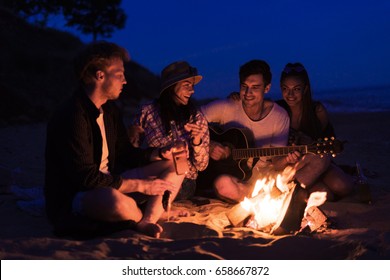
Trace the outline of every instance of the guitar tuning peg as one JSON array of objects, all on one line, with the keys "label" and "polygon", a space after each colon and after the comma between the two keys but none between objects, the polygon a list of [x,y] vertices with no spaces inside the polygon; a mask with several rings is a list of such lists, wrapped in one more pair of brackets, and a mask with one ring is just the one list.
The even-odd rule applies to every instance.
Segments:
[{"label": "guitar tuning peg", "polygon": [[335,139],[335,137],[333,136],[330,138],[333,142]]},{"label": "guitar tuning peg", "polygon": [[336,154],[332,153],[333,154],[331,155],[334,159],[336,156]]},{"label": "guitar tuning peg", "polygon": [[324,141],[328,141],[329,139],[330,138],[326,137],[325,136]]}]

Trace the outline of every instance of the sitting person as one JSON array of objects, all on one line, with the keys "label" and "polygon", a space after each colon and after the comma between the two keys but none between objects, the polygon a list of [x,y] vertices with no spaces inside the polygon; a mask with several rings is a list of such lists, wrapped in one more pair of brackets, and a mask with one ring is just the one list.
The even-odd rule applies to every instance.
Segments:
[{"label": "sitting person", "polygon": [[135,228],[142,233],[158,238],[163,230],[157,222],[164,212],[162,201],[163,193],[168,190],[175,197],[185,176],[176,174],[169,149],[149,148],[145,150],[132,147],[118,109],[112,101],[118,98],[126,81],[124,71],[124,63],[130,59],[126,50],[112,43],[104,42],[88,44],[75,61],[76,74],[79,80],[79,86],[72,97],[53,115],[47,126],[47,133],[45,159],[46,163],[44,192],[46,201],[46,210],[48,218],[57,233],[67,230],[65,224],[80,221],[80,216],[84,221],[111,222],[131,221],[135,223]]},{"label": "sitting person", "polygon": [[[241,66],[239,71],[240,91],[238,101],[231,99],[215,101],[200,107],[209,123],[217,124],[225,132],[231,129],[243,129],[250,132],[253,137],[254,148],[286,146],[288,141],[289,119],[287,112],[273,101],[264,99],[265,94],[270,91],[272,75],[269,65],[263,60],[252,60]],[[249,170],[242,169],[238,165],[224,164],[225,161],[232,157],[232,148],[230,144],[234,137],[223,141],[211,138],[210,151],[210,167],[199,176],[203,184],[213,185],[218,197],[224,200],[234,203],[242,201],[252,190],[254,183],[251,175],[252,171],[261,174],[269,169],[282,171],[290,163],[295,162],[300,153],[295,152],[287,156],[263,157],[256,162],[246,161]]]},{"label": "sitting person", "polygon": [[[335,136],[333,127],[329,120],[327,111],[323,104],[317,101],[313,101],[308,73],[301,63],[288,63],[285,67],[281,74],[280,83],[283,99],[276,102],[286,109],[290,117],[290,135],[289,144],[304,145],[310,144],[320,138],[330,137]],[[317,155],[307,154],[298,160],[295,167],[297,171],[295,176],[298,181],[306,186],[310,192],[319,190],[327,192],[327,200],[329,201],[349,195],[353,188],[353,182],[352,177],[344,173],[338,166],[331,162],[330,156],[321,157]],[[318,173],[313,171],[314,166],[322,166],[322,172]]]},{"label": "sitting person", "polygon": [[133,144],[136,146],[143,145],[144,141],[146,146],[155,147],[162,147],[171,146],[174,140],[171,125],[171,121],[175,122],[179,139],[184,140],[188,148],[189,155],[187,159],[188,169],[180,191],[176,199],[188,199],[195,193],[196,185],[195,180],[198,176],[198,172],[203,170],[207,167],[209,158],[209,132],[207,122],[203,115],[192,102],[191,98],[194,93],[194,87],[202,78],[197,72],[197,68],[191,67],[187,62],[179,61],[170,64],[163,69],[161,75],[162,83],[160,96],[155,100],[149,104],[142,106],[141,112],[136,116],[129,133]]}]

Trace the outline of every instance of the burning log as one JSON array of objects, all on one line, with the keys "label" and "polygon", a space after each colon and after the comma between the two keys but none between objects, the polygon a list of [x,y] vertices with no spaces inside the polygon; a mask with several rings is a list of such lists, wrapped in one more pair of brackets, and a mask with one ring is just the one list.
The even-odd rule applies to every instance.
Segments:
[{"label": "burning log", "polygon": [[301,230],[306,229],[304,228],[309,227],[311,232],[313,232],[319,228],[323,225],[324,225],[327,220],[327,216],[317,207],[316,206],[312,206],[308,208],[304,217],[302,220],[301,226]]},{"label": "burning log", "polygon": [[304,217],[302,220],[301,227],[301,231],[305,230],[308,227],[311,233],[319,228],[326,222],[327,218],[325,214],[317,207],[321,205],[326,201],[326,192],[314,192],[312,193],[311,193],[307,203],[307,208],[306,206]]},{"label": "burning log", "polygon": [[308,195],[306,190],[299,185],[297,185],[294,189],[290,191],[290,195],[284,202],[283,208],[279,216],[279,219],[274,226],[271,233],[277,235],[281,235],[291,233],[298,231],[301,227],[301,222],[304,215],[304,211],[306,207],[306,203]]},{"label": "burning log", "polygon": [[[268,233],[279,235],[292,233],[298,231],[301,227],[302,219],[307,208],[308,194],[306,189],[302,188],[299,182],[292,181],[295,170],[291,169],[285,169],[282,174],[268,174],[264,177],[256,181],[251,197],[245,199],[231,209],[227,214],[228,219],[233,226],[245,226]],[[314,202],[319,203],[318,197],[314,197]]]},{"label": "burning log", "polygon": [[240,203],[239,203],[234,206],[231,209],[227,214],[227,217],[231,224],[232,225],[235,227],[241,227],[245,225],[248,219],[252,216],[252,212],[249,210],[244,208],[244,206]]},{"label": "burning log", "polygon": [[251,201],[248,199],[234,206],[227,214],[227,216],[231,224],[236,227],[245,226],[273,234],[278,235],[286,234],[297,231],[301,228],[301,223],[306,205],[307,195],[306,190],[296,185],[284,199],[280,212],[275,222],[265,225],[258,225],[254,216],[255,214],[251,208],[246,206],[245,201]]},{"label": "burning log", "polygon": [[298,181],[292,180],[295,173],[294,168],[287,168],[280,174],[274,174],[270,173],[257,180],[250,198],[247,197],[228,212],[227,216],[231,224],[236,227],[240,226],[244,226],[272,234],[279,235],[294,233],[300,231],[308,227],[312,232],[316,230],[326,222],[327,218],[323,212],[318,207],[326,201],[326,192],[317,192],[311,193],[309,197],[306,189],[300,185]]}]

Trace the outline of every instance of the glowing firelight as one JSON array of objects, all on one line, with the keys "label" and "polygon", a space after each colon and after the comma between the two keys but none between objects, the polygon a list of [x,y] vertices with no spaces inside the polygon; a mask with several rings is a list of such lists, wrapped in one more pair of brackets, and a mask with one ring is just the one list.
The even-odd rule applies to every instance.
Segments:
[{"label": "glowing firelight", "polygon": [[314,206],[315,207],[322,205],[324,203],[325,203],[327,197],[327,193],[325,192],[314,192],[310,194],[305,211],[304,217],[305,216],[306,216],[307,211],[309,208]]},{"label": "glowing firelight", "polygon": [[257,180],[250,198],[245,198],[240,204],[242,208],[249,212],[253,213],[253,218],[249,226],[258,229],[262,229],[271,226],[276,223],[279,218],[283,205],[289,193],[294,187],[295,183],[291,181],[295,173],[293,168],[288,167],[280,174],[270,174],[263,178]]},{"label": "glowing firelight", "polygon": [[[246,222],[246,226],[259,230],[272,233],[277,230],[284,216],[285,215],[295,189],[297,187],[293,180],[295,173],[295,169],[288,167],[281,173],[270,172],[265,176],[257,180],[250,197],[245,197],[243,201],[239,204],[242,210],[246,210],[246,213],[250,213],[250,219]],[[322,205],[326,200],[326,193],[322,192],[313,192],[310,196],[307,202],[304,217],[306,217],[309,208]],[[306,219],[306,223],[310,224],[310,219]]]}]

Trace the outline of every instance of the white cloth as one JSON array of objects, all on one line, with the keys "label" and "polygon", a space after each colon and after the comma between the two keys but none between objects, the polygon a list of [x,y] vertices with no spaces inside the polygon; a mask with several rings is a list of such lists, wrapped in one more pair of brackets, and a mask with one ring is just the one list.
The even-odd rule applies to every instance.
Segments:
[{"label": "white cloth", "polygon": [[102,156],[100,165],[99,169],[102,173],[107,174],[109,174],[108,165],[108,157],[109,153],[107,143],[105,128],[104,122],[104,118],[103,116],[104,114],[102,109],[100,109],[100,113],[98,118],[97,119],[97,123],[99,126],[101,132],[102,140]]},{"label": "white cloth", "polygon": [[200,107],[203,113],[209,123],[216,123],[222,126],[223,129],[234,128],[246,128],[253,132],[254,139],[256,147],[271,147],[286,146],[288,142],[289,125],[290,123],[288,114],[284,109],[275,103],[267,116],[260,120],[256,121],[251,120],[246,114],[242,106],[242,103],[238,101],[224,100],[218,100]]}]

